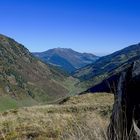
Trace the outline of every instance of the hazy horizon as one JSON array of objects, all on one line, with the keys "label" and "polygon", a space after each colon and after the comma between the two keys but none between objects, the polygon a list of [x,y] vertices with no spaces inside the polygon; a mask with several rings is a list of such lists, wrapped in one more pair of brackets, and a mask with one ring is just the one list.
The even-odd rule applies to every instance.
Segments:
[{"label": "hazy horizon", "polygon": [[1,18],[0,27],[1,33],[12,38],[26,46],[31,52],[42,52],[50,49],[59,47],[64,48],[70,48],[76,51],[81,52],[92,53],[100,56],[109,54],[119,50],[130,45],[140,43],[139,35],[140,36],[139,28],[140,20],[139,16],[140,12],[139,5],[140,7],[140,1],[136,0],[130,1],[132,0],[107,0],[109,1],[103,0],[52,0],[40,0],[36,1],[32,0],[25,0],[21,1],[17,0],[6,0],[2,1],[0,6]]}]

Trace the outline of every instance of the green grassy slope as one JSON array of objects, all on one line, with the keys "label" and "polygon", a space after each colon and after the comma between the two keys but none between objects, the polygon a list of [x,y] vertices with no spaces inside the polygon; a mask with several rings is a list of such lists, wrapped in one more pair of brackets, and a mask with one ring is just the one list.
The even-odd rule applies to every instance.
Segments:
[{"label": "green grassy slope", "polygon": [[[58,98],[62,98],[69,95],[70,90],[65,84],[64,86],[64,81],[67,81],[67,76],[61,72],[54,68],[49,65],[47,65],[42,62],[38,59],[33,56],[32,55],[24,46],[18,43],[14,40],[10,38],[3,35],[0,35],[0,98],[2,101],[5,95],[9,98],[11,97],[11,103],[15,104],[18,100],[23,101],[22,105],[27,105],[37,103],[45,103],[57,100]],[[7,100],[8,103],[10,99]],[[31,103],[28,101],[31,100]]]}]

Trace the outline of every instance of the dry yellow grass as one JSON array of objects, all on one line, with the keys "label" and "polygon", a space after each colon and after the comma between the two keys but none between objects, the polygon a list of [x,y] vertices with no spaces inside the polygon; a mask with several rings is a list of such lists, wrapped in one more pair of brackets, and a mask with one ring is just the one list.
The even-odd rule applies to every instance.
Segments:
[{"label": "dry yellow grass", "polygon": [[88,94],[84,95],[72,97],[61,105],[56,105],[36,106],[27,108],[23,108],[16,110],[11,110],[0,114],[0,139],[3,140],[59,140],[106,140],[106,129],[108,125],[110,114],[112,108],[113,100],[113,95],[109,94]]}]

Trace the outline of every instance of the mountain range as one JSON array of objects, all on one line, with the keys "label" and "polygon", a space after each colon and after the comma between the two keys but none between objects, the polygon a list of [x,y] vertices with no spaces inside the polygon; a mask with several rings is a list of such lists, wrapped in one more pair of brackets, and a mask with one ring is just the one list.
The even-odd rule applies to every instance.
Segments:
[{"label": "mountain range", "polygon": [[[106,56],[100,58],[92,54],[80,53],[74,51],[70,49],[58,48],[49,50],[43,53],[30,53],[28,49],[21,44],[10,38],[0,34],[0,97],[0,103],[4,102],[9,103],[9,107],[14,106],[25,106],[32,105],[58,102],[63,99],[69,96],[82,93],[85,91],[90,92],[105,91],[105,85],[107,80],[111,83],[116,82],[121,72],[125,70],[128,67],[135,61],[140,59],[140,44],[132,45],[121,50]],[[66,74],[63,70],[67,71],[71,74]]]},{"label": "mountain range", "polygon": [[96,85],[97,85],[102,82],[102,81],[107,79],[121,72],[125,69],[132,63],[135,61],[140,59],[140,43],[138,44],[132,45],[125,48],[109,55],[99,58],[96,62],[92,64],[80,69],[75,72],[73,76],[79,79],[80,79],[80,85],[85,86],[86,89],[93,87]]},{"label": "mountain range", "polygon": [[43,62],[51,64],[59,67],[63,70],[69,73],[71,73],[78,69],[83,67],[87,65],[95,62],[99,57],[89,53],[83,53],[77,52],[71,49],[63,48],[53,48],[55,49],[51,49],[44,52],[39,53],[37,52],[32,54],[42,60]]}]

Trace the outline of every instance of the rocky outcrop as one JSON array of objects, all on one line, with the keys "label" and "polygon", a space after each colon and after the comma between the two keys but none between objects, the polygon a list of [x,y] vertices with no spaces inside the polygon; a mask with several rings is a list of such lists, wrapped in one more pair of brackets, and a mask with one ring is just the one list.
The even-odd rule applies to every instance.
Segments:
[{"label": "rocky outcrop", "polygon": [[128,68],[123,72],[122,73],[120,77],[117,89],[117,91],[115,94],[115,101],[111,118],[111,120],[110,124],[108,128],[108,134],[109,140],[135,140],[139,139],[138,136],[139,134],[136,133],[139,131],[135,131],[135,130],[140,128],[140,60],[136,61]]}]

